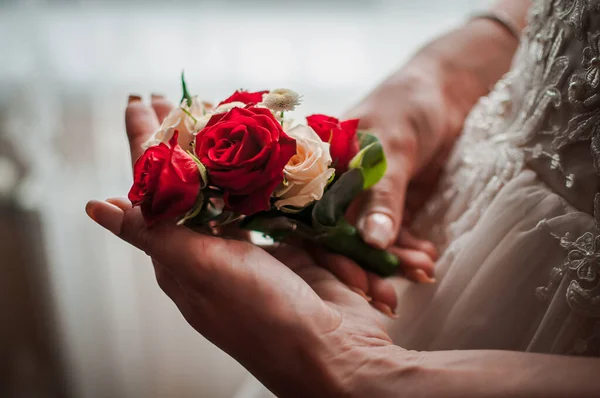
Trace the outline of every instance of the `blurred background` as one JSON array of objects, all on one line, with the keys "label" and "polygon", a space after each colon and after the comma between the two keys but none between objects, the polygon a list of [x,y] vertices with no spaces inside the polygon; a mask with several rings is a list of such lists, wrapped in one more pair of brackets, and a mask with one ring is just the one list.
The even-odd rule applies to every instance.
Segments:
[{"label": "blurred background", "polygon": [[253,387],[244,368],[190,329],[176,309],[157,286],[148,259],[103,230],[85,216],[84,207],[87,199],[126,195],[132,178],[124,131],[123,112],[130,92],[149,99],[150,93],[161,93],[177,101],[180,97],[179,74],[184,68],[191,92],[212,100],[223,98],[239,87],[254,90],[288,86],[304,95],[303,111],[339,115],[403,62],[427,40],[460,23],[471,13],[485,7],[487,0],[216,0],[212,1],[40,0],[0,0],[0,397],[246,397]]}]

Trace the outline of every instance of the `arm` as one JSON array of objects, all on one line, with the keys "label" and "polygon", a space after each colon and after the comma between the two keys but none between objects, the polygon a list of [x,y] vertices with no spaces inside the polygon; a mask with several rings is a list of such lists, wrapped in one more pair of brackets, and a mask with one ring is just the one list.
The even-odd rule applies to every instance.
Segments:
[{"label": "arm", "polygon": [[390,346],[361,353],[370,357],[367,361],[371,366],[363,366],[355,379],[357,387],[352,396],[360,397],[375,396],[383,398],[390,397],[413,397],[476,398],[515,397],[531,398],[572,397],[583,398],[600,396],[600,380],[597,375],[600,368],[600,359],[502,351],[451,351],[420,353],[412,353]]},{"label": "arm", "polygon": [[[277,250],[277,259],[262,250],[244,242],[207,236],[170,224],[147,228],[138,207],[133,209],[130,202],[116,199],[106,202],[91,201],[85,209],[96,222],[152,256],[159,285],[172,300],[192,327],[241,363],[269,388],[281,397],[485,397],[588,397],[600,395],[600,379],[596,375],[600,360],[546,355],[493,351],[412,352],[393,345],[374,303],[375,298],[393,294],[385,280],[370,276],[348,258],[308,247],[304,250],[283,245]],[[154,104],[155,111],[138,101],[128,106],[127,125],[133,160],[139,156],[141,143],[158,127],[159,104]],[[346,279],[350,274],[355,276],[353,283]]]},{"label": "arm", "polygon": [[[455,139],[461,131],[465,118],[478,99],[487,93],[509,68],[519,42],[500,23],[477,17],[425,46],[403,67],[382,83],[350,112],[350,116],[360,118],[364,127],[373,130],[383,143],[388,155],[388,174],[372,191],[361,211],[357,226],[365,240],[376,247],[387,248],[395,240],[402,224],[405,202],[409,211],[417,211],[411,208],[411,202],[423,204],[427,192],[422,192],[433,186]],[[515,0],[502,0],[492,7],[492,11],[500,12],[511,17],[519,27],[524,27],[529,1]],[[406,197],[409,182],[417,192]]]}]

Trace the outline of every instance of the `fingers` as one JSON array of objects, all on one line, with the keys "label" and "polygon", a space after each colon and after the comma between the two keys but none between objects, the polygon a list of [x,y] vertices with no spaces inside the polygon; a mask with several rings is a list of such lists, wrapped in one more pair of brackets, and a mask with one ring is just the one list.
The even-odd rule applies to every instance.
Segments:
[{"label": "fingers", "polygon": [[419,239],[414,236],[406,229],[402,229],[399,233],[397,241],[397,245],[400,247],[421,251],[428,255],[435,262],[438,258],[438,253],[436,248],[434,244],[430,242],[425,240]]},{"label": "fingers", "polygon": [[341,281],[369,301],[373,299],[366,294],[369,290],[369,281],[365,271],[358,266],[355,262],[344,256],[338,255],[319,248],[311,250],[317,263],[331,272]]},{"label": "fingers", "polygon": [[163,96],[159,94],[151,94],[151,105],[154,110],[158,120],[161,124],[173,108],[173,104],[169,101]]},{"label": "fingers", "polygon": [[125,115],[126,129],[133,164],[140,157],[143,152],[142,144],[146,142],[153,133],[158,130],[159,126],[158,118],[153,108],[143,103],[140,96],[130,95]]},{"label": "fingers", "polygon": [[397,305],[397,299],[395,291],[390,281],[382,278],[374,274],[367,272],[353,261],[344,256],[338,255],[319,248],[316,248],[311,251],[317,263],[329,271],[356,293],[372,304],[378,310],[391,317],[395,317],[394,311]]},{"label": "fingers", "polygon": [[369,292],[375,298],[371,304],[377,309],[389,317],[396,318],[395,310],[397,305],[397,298],[395,290],[391,282],[371,273],[368,273],[369,284],[370,288]]},{"label": "fingers", "polygon": [[416,282],[430,284],[435,282],[434,277],[433,279],[435,262],[423,251],[404,248],[390,247],[388,250],[397,256],[401,263],[404,274],[405,277]]},{"label": "fingers", "polygon": [[[390,167],[388,172],[381,181],[364,194],[363,200],[364,204],[358,219],[357,228],[364,241],[377,248],[384,249],[390,246],[395,240],[402,223],[402,218],[406,189],[408,182],[409,176],[405,169],[398,167]],[[398,162],[390,162],[391,165]]]}]

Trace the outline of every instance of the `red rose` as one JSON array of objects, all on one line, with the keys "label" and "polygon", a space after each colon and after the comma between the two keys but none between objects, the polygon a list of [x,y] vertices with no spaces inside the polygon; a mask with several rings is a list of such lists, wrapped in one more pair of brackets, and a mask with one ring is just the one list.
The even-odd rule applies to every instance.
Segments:
[{"label": "red rose", "polygon": [[184,215],[194,206],[202,185],[201,175],[198,166],[191,156],[184,151],[177,143],[177,130],[169,142],[170,147],[164,143],[148,148],[136,162],[134,168],[134,183],[128,196],[134,206],[141,206],[142,213],[147,224],[151,225],[161,220],[174,219]]},{"label": "red rose", "polygon": [[228,209],[247,215],[270,209],[270,198],[274,190],[283,180],[283,169],[290,159],[296,152],[296,141],[285,134],[280,124],[268,109],[252,107],[235,108],[224,114],[219,114],[212,117],[205,128],[197,135],[195,148],[197,156],[207,169],[210,184],[220,188],[224,193],[224,200]]},{"label": "red rose", "polygon": [[340,175],[348,169],[348,163],[359,152],[359,144],[356,136],[359,120],[354,119],[341,122],[336,118],[324,115],[316,114],[307,117],[307,123],[319,136],[325,142],[330,142],[330,152],[337,175]]},{"label": "red rose", "polygon": [[252,104],[256,104],[261,102],[264,94],[268,93],[268,91],[250,92],[241,90],[237,90],[239,91],[234,92],[230,97],[218,104],[220,105],[233,102],[241,102],[247,105]]}]

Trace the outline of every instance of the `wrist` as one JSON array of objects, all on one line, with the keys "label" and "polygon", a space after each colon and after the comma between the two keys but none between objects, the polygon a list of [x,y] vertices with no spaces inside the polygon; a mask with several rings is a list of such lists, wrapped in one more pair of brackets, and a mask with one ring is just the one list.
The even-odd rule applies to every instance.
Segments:
[{"label": "wrist", "polygon": [[485,95],[492,89],[494,85],[509,69],[519,42],[497,22],[482,18],[477,18],[468,21],[457,29],[431,43],[422,49],[417,56],[430,59],[437,64],[440,70],[442,85],[445,95],[457,110],[464,117],[480,97]]},{"label": "wrist", "polygon": [[433,382],[434,373],[427,364],[427,353],[416,351],[408,351],[396,345],[377,347],[362,347],[357,354],[357,361],[361,366],[353,372],[349,390],[349,396],[356,397],[402,398],[407,397],[414,398],[440,395],[429,395],[427,384]]},{"label": "wrist", "polygon": [[336,362],[339,352],[343,351],[344,341],[337,331],[341,320],[332,323],[319,321],[319,317],[305,317],[296,315],[285,318],[279,324],[270,326],[271,333],[258,336],[255,340],[253,346],[267,348],[261,352],[251,351],[248,358],[236,358],[249,369],[268,388],[277,396],[286,397],[335,397],[348,396]]}]

